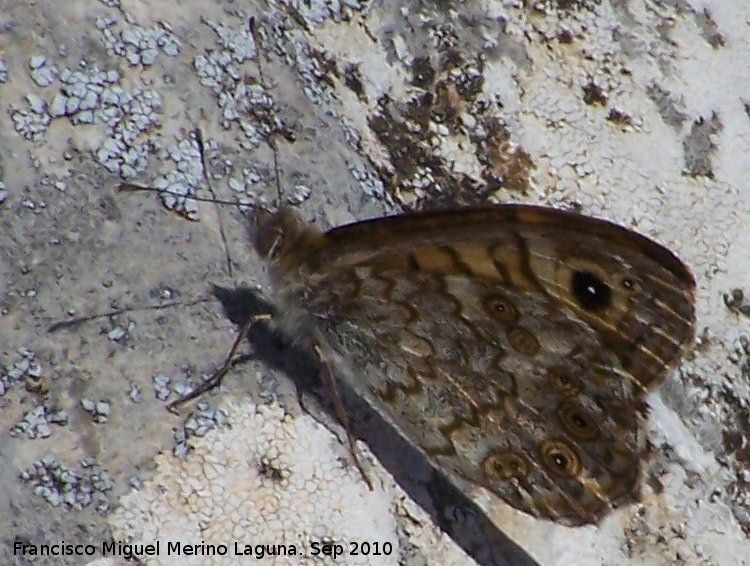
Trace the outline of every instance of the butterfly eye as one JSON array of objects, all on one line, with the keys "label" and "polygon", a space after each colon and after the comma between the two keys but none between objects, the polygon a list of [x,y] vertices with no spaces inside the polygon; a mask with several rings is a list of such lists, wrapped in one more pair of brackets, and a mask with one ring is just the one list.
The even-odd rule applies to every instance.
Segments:
[{"label": "butterfly eye", "polygon": [[491,452],[485,459],[482,464],[485,475],[490,478],[506,481],[512,478],[520,478],[524,477],[528,474],[529,468],[527,460],[520,455],[512,451]]},{"label": "butterfly eye", "polygon": [[605,309],[610,305],[612,297],[612,289],[598,276],[588,271],[574,271],[572,276],[571,285],[571,289],[578,304],[587,311],[601,311]]},{"label": "butterfly eye", "polygon": [[259,222],[255,237],[255,247],[260,256],[266,258],[273,260],[279,255],[285,238],[288,221],[287,216],[280,214],[272,216],[259,215]]},{"label": "butterfly eye", "polygon": [[546,440],[538,447],[542,462],[546,468],[550,470],[557,475],[564,477],[575,477],[580,473],[582,465],[580,459],[572,447],[560,440]]},{"label": "butterfly eye", "polygon": [[484,298],[483,304],[488,314],[501,323],[513,323],[519,316],[518,311],[512,302],[507,298],[501,295],[493,294]]},{"label": "butterfly eye", "polygon": [[569,403],[563,403],[558,410],[557,414],[565,429],[572,435],[578,438],[586,440],[594,438],[597,434],[598,430],[595,422],[588,414],[579,407]]},{"label": "butterfly eye", "polygon": [[311,225],[305,224],[292,212],[288,210],[282,210],[274,214],[259,211],[256,220],[257,226],[255,234],[255,248],[259,255],[273,262],[286,259],[290,254],[292,249],[297,250],[297,255],[302,254],[310,256],[317,250],[325,247],[326,243],[322,232]]}]

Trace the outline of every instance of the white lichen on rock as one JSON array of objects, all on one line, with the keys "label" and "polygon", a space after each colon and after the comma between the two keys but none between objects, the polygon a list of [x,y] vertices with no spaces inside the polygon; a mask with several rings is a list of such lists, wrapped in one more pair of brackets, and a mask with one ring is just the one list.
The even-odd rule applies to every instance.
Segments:
[{"label": "white lichen on rock", "polygon": [[[283,545],[296,548],[297,556],[275,556],[273,564],[333,564],[331,556],[312,556],[312,542],[329,542],[342,545],[345,555],[339,557],[336,564],[398,564],[401,556],[398,528],[392,512],[391,496],[384,493],[382,483],[370,492],[354,467],[346,463],[345,450],[330,432],[308,416],[293,417],[278,406],[256,405],[246,402],[225,407],[229,425],[212,431],[205,438],[194,438],[193,449],[186,459],[177,459],[167,452],[158,456],[156,475],[140,489],[124,496],[110,519],[114,540],[131,544],[160,544],[160,555],[140,557],[145,564],[235,564],[239,558],[234,549],[252,549],[257,560],[258,545]],[[227,556],[166,554],[169,543],[185,545],[227,545]],[[466,563],[470,560],[442,535],[447,563]],[[380,556],[349,554],[356,544],[360,545],[369,541],[372,554],[376,542],[381,550]],[[383,553],[390,544],[389,556]]]}]

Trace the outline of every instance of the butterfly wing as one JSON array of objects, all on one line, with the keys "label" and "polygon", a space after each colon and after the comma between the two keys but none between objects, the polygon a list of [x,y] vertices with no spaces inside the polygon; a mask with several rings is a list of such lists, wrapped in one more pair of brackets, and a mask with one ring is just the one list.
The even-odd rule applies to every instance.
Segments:
[{"label": "butterfly wing", "polygon": [[692,336],[694,283],[688,269],[668,250],[642,236],[611,223],[551,209],[521,206],[502,207],[388,218],[346,226],[315,237],[286,240],[275,260],[277,296],[283,312],[300,313],[292,324],[312,325],[326,336],[331,347],[349,360],[356,375],[353,386],[408,439],[421,448],[438,466],[464,479],[487,488],[518,509],[568,525],[596,522],[612,508],[635,499],[644,451],[638,428],[647,391],[661,382]]}]

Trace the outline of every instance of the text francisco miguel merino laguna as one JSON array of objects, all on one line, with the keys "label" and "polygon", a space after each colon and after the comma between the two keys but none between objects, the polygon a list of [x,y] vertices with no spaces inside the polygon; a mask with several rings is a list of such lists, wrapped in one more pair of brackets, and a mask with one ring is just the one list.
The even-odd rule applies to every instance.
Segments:
[{"label": "text francisco miguel merino laguna", "polygon": [[[89,544],[73,544],[62,541],[57,544],[27,544],[17,539],[14,543],[14,555],[31,556],[91,556],[99,553],[104,556],[121,556],[127,559],[141,556],[159,556],[164,549],[167,555],[194,556],[223,556],[227,555],[244,556],[253,556],[259,559],[268,556],[294,556],[301,555],[301,549],[294,544],[247,544],[236,541],[230,544],[186,544],[169,540],[163,546],[160,540],[150,544],[128,544],[118,541],[106,541],[99,545]],[[342,545],[312,541],[310,545],[310,555],[339,556],[343,551]]]}]

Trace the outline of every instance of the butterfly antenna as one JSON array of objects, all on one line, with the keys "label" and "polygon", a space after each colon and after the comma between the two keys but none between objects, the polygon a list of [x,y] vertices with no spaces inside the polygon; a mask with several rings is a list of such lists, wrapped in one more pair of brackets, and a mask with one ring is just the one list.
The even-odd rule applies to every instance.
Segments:
[{"label": "butterfly antenna", "polygon": [[[248,21],[248,26],[252,36],[257,52],[257,64],[259,80],[261,85],[266,93],[268,92],[267,85],[263,68],[262,41],[256,23],[256,18],[252,15]],[[278,147],[276,143],[275,136],[278,130],[272,130],[267,138],[267,142],[272,151],[273,157],[274,174],[276,183],[278,208],[282,208],[282,195],[280,177],[280,172],[278,164]]]},{"label": "butterfly antenna", "polygon": [[[193,131],[200,156],[202,169],[207,188],[214,203],[217,201],[215,192],[211,184],[209,176],[205,152],[205,146],[202,132],[198,126]],[[217,213],[216,216],[218,223],[219,231],[223,246],[227,272],[230,278],[233,278],[232,259],[224,225],[221,215]]]},{"label": "butterfly antenna", "polygon": [[71,328],[90,321],[118,316],[123,314],[142,311],[157,310],[161,310],[174,307],[188,307],[208,302],[213,300],[205,297],[201,297],[196,299],[188,301],[171,301],[166,303],[147,305],[139,307],[131,307],[111,310],[103,313],[97,313],[55,322],[47,328],[47,333],[53,333],[66,328]]},{"label": "butterfly antenna", "polygon": [[[168,194],[176,196],[183,196],[185,195],[164,189],[131,183],[122,183],[115,188],[115,192],[119,193],[136,192],[152,192],[160,194]],[[230,201],[219,199],[196,196],[191,196],[190,199],[201,202],[206,202],[216,204],[229,205],[237,207],[240,204],[236,201]]]}]

